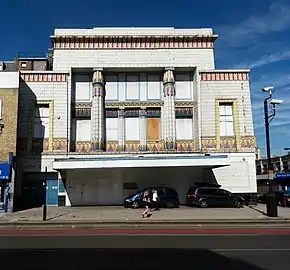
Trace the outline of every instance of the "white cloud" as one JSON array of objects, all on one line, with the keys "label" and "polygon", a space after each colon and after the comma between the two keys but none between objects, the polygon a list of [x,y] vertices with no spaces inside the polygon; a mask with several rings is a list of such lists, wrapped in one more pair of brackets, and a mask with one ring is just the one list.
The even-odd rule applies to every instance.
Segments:
[{"label": "white cloud", "polygon": [[239,23],[226,26],[217,27],[217,31],[221,36],[221,40],[225,46],[240,46],[249,45],[248,42],[254,39],[257,43],[257,37],[259,36],[283,31],[289,28],[290,20],[290,6],[280,3],[274,3],[269,6],[268,11],[263,13],[262,11],[250,17]]},{"label": "white cloud", "polygon": [[233,69],[234,68],[242,68],[246,67],[251,69],[267,65],[273,63],[285,60],[290,59],[290,50],[287,50],[283,52],[276,52],[271,54],[267,54],[262,57],[259,59],[254,61],[250,61],[239,64],[234,65]]}]

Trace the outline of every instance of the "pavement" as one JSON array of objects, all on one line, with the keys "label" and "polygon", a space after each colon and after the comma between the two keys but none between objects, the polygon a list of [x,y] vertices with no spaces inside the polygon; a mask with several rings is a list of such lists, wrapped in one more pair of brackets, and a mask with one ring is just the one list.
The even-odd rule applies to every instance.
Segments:
[{"label": "pavement", "polygon": [[11,236],[17,229],[9,229],[11,234],[0,232],[0,250],[1,268],[10,270],[19,269],[42,270],[55,268],[62,265],[70,269],[114,269],[123,268],[128,270],[133,269],[186,269],[207,270],[211,269],[252,270],[289,270],[290,240],[290,229],[282,235],[273,233],[267,234],[268,229],[259,229],[259,233],[247,234],[247,230],[241,228],[239,232],[224,235],[228,230],[217,232],[211,229],[202,233],[198,233],[188,230],[186,235],[176,231],[181,228],[176,228],[168,232],[160,232],[153,235],[147,229],[139,230],[139,234],[134,235],[130,233],[117,234],[102,233],[99,229],[86,229],[91,232],[87,235],[80,231],[75,236],[71,233],[74,229],[62,229],[63,233],[55,234],[51,232],[44,235],[44,230],[38,235],[31,235],[32,229],[29,233]]},{"label": "pavement", "polygon": [[278,207],[279,218],[270,218],[265,215],[266,210],[265,205],[256,205],[258,206],[246,207],[238,209],[232,208],[208,208],[204,209],[182,206],[176,209],[163,209],[153,212],[150,218],[141,218],[142,209],[126,209],[120,206],[98,207],[48,207],[46,221],[42,221],[42,208],[35,208],[23,211],[3,214],[0,218],[0,227],[7,226],[85,226],[94,226],[106,224],[113,224],[117,225],[124,224],[132,225],[145,224],[225,224],[248,223],[290,223],[290,208]]}]

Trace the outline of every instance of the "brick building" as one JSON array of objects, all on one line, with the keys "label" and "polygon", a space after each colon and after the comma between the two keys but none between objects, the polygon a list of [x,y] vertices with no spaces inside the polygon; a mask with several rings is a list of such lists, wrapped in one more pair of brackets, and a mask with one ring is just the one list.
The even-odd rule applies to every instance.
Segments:
[{"label": "brick building", "polygon": [[[211,29],[139,28],[94,28],[92,29],[56,29],[51,39],[53,44],[51,70],[21,70],[19,136],[19,166],[17,176],[17,194],[27,202],[30,198],[37,198],[29,187],[40,184],[42,179],[47,178],[47,204],[84,205],[103,205],[122,204],[124,196],[137,189],[149,186],[170,186],[178,191],[181,203],[185,201],[187,189],[196,182],[217,182],[232,192],[252,196],[256,194],[255,140],[253,129],[248,70],[215,70],[213,43],[218,38]],[[48,173],[43,174],[47,167]]]},{"label": "brick building", "polygon": [[16,154],[17,131],[18,111],[19,80],[19,72],[6,72],[0,71],[0,211],[7,210],[8,203],[8,199],[7,194],[10,193],[10,202],[9,206],[12,207],[14,186],[14,177],[13,158]]}]

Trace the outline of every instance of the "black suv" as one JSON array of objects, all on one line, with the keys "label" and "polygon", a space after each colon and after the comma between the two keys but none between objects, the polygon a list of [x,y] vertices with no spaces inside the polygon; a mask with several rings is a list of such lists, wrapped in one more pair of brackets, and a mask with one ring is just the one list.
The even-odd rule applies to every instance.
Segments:
[{"label": "black suv", "polygon": [[161,207],[165,207],[170,208],[179,207],[179,197],[177,192],[175,189],[167,187],[148,187],[143,189],[142,189],[133,193],[129,196],[124,199],[124,207],[129,208],[135,208],[144,207],[143,199],[143,195],[145,191],[148,191],[151,198],[152,200],[152,193],[153,190],[157,190],[157,192],[159,199],[159,206]]},{"label": "black suv", "polygon": [[187,197],[186,199],[187,205],[193,206],[191,205],[199,206],[203,208],[205,208],[209,206],[216,206],[225,207],[229,206],[239,208],[246,204],[245,200],[240,196],[234,194],[224,189],[223,189],[216,187],[191,187],[187,193]]}]

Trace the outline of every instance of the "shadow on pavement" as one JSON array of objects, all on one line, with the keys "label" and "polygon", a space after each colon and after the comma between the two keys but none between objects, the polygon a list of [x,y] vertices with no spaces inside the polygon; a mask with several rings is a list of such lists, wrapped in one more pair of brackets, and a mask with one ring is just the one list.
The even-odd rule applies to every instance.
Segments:
[{"label": "shadow on pavement", "polygon": [[23,270],[27,269],[31,270],[62,269],[78,270],[101,269],[114,269],[139,270],[172,269],[217,270],[223,270],[227,269],[234,270],[266,270],[240,260],[229,258],[208,250],[196,249],[87,249],[83,249],[70,249],[48,250],[0,250],[0,259],[1,265],[0,269],[19,270]]}]

